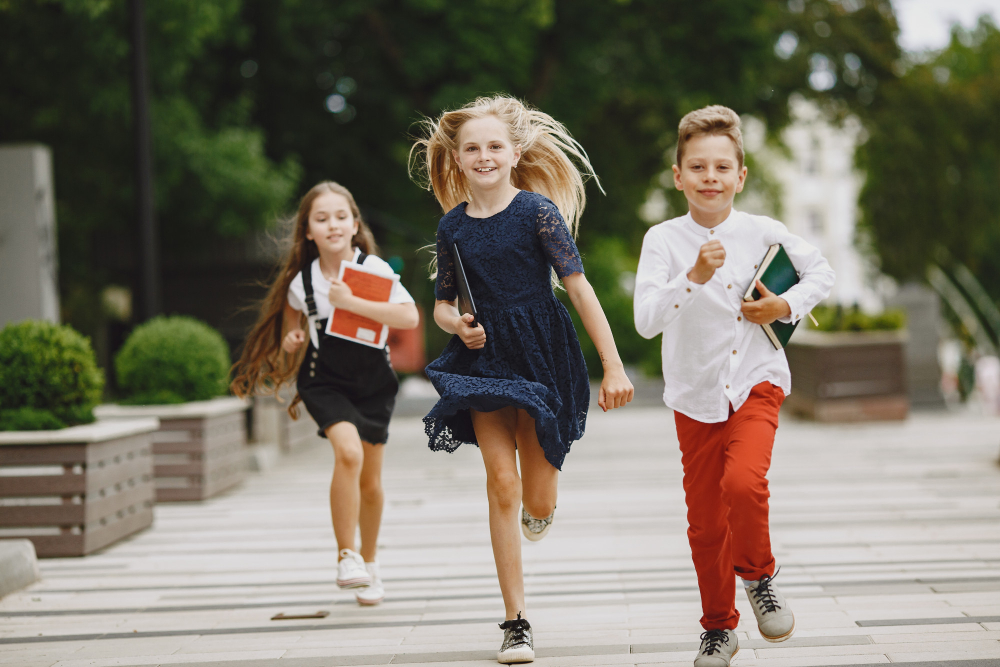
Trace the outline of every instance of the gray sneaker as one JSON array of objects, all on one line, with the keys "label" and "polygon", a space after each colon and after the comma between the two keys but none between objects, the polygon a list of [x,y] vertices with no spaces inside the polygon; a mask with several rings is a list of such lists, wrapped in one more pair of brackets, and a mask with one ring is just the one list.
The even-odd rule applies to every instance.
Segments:
[{"label": "gray sneaker", "polygon": [[548,533],[553,521],[554,515],[554,511],[547,517],[543,519],[537,519],[532,516],[522,507],[521,522],[522,532],[527,539],[531,541],[539,541]]},{"label": "gray sneaker", "polygon": [[701,643],[699,652],[694,661],[694,667],[729,667],[733,658],[739,651],[737,636],[733,630],[723,629],[705,631],[700,637]]},{"label": "gray sneaker", "polygon": [[777,570],[772,576],[764,575],[759,581],[745,582],[745,589],[755,614],[759,630],[763,638],[770,643],[782,642],[790,638],[794,631],[795,623],[794,616],[785,599],[772,581],[779,574]]}]

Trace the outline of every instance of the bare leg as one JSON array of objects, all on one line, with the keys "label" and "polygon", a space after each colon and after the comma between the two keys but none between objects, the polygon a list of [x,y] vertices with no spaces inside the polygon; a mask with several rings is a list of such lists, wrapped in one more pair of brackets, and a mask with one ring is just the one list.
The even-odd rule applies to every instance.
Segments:
[{"label": "bare leg", "polygon": [[517,471],[515,438],[517,423],[517,414],[513,406],[492,412],[483,413],[471,411],[472,419],[487,473],[487,489],[491,538],[499,582],[505,606],[506,620],[515,619],[518,613],[525,611],[524,592],[518,512],[521,500],[521,482]]},{"label": "bare leg", "polygon": [[361,554],[366,562],[374,562],[377,554],[377,543],[382,515],[384,497],[381,476],[385,445],[375,445],[363,441],[364,460],[360,475],[360,510]]},{"label": "bare leg", "polygon": [[338,545],[338,552],[343,549],[355,550],[355,537],[358,523],[360,500],[360,478],[365,454],[362,443],[355,426],[349,422],[339,422],[328,427],[325,432],[333,446],[335,457],[335,466],[330,488],[330,500],[331,516],[335,535]]},{"label": "bare leg", "polygon": [[516,439],[520,471],[522,482],[522,502],[525,510],[535,519],[544,519],[551,515],[556,505],[558,478],[559,471],[545,458],[543,450],[538,441],[534,421],[524,410],[518,409]]}]

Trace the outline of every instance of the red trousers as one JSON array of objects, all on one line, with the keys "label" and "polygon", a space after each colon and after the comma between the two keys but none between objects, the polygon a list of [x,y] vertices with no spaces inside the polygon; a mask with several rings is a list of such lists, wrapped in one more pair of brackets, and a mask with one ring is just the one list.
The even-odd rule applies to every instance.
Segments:
[{"label": "red trousers", "polygon": [[688,511],[688,536],[698,580],[703,609],[702,626],[707,630],[736,628],[740,617],[735,605],[735,574],[747,580],[758,580],[763,575],[773,576],[775,562],[771,550],[769,531],[769,492],[767,479],[779,410],[784,398],[782,390],[767,381],[754,386],[746,402],[735,413],[730,406],[728,421],[708,424],[697,421],[675,411],[675,422],[682,455],[683,483]]}]

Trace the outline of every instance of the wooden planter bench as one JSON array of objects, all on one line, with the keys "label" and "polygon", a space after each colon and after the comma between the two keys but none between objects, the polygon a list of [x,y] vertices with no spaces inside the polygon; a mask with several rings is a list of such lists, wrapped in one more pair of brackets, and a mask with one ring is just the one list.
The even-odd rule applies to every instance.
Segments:
[{"label": "wooden planter bench", "polygon": [[906,378],[905,348],[906,336],[904,332],[834,332],[799,331],[785,350],[792,375],[792,390],[783,407],[793,413],[823,422],[847,422],[877,420],[901,420],[907,417],[909,409]]},{"label": "wooden planter bench", "polygon": [[282,453],[287,454],[316,443],[319,438],[317,434],[318,427],[305,408],[304,404],[299,404],[299,418],[293,421],[286,411],[295,395],[295,387],[285,387],[280,392],[281,402],[273,396],[255,396],[253,400],[253,441],[260,443],[276,443]]},{"label": "wooden planter bench", "polygon": [[84,556],[152,525],[155,494],[153,479],[153,434],[160,427],[157,419],[147,418],[108,423],[101,422],[58,430],[0,432],[0,527],[3,537],[30,539],[39,557]]},{"label": "wooden planter bench", "polygon": [[157,502],[192,501],[207,499],[238,484],[245,478],[247,467],[246,413],[249,403],[238,398],[221,397],[216,399],[172,405],[144,406],[103,405],[95,408],[95,415],[102,420],[132,419],[139,416],[156,417],[160,420],[160,429],[153,437],[154,469]]}]

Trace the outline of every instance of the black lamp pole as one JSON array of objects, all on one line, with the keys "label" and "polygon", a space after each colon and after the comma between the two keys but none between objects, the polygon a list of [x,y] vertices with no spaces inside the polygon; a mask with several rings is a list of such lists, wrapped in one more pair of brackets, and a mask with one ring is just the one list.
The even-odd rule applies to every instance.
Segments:
[{"label": "black lamp pole", "polygon": [[129,0],[129,12],[132,49],[132,99],[136,186],[136,205],[138,216],[138,234],[139,320],[146,320],[161,313],[158,232],[154,209],[154,191],[149,109],[149,91],[146,56],[145,10],[143,0]]}]

